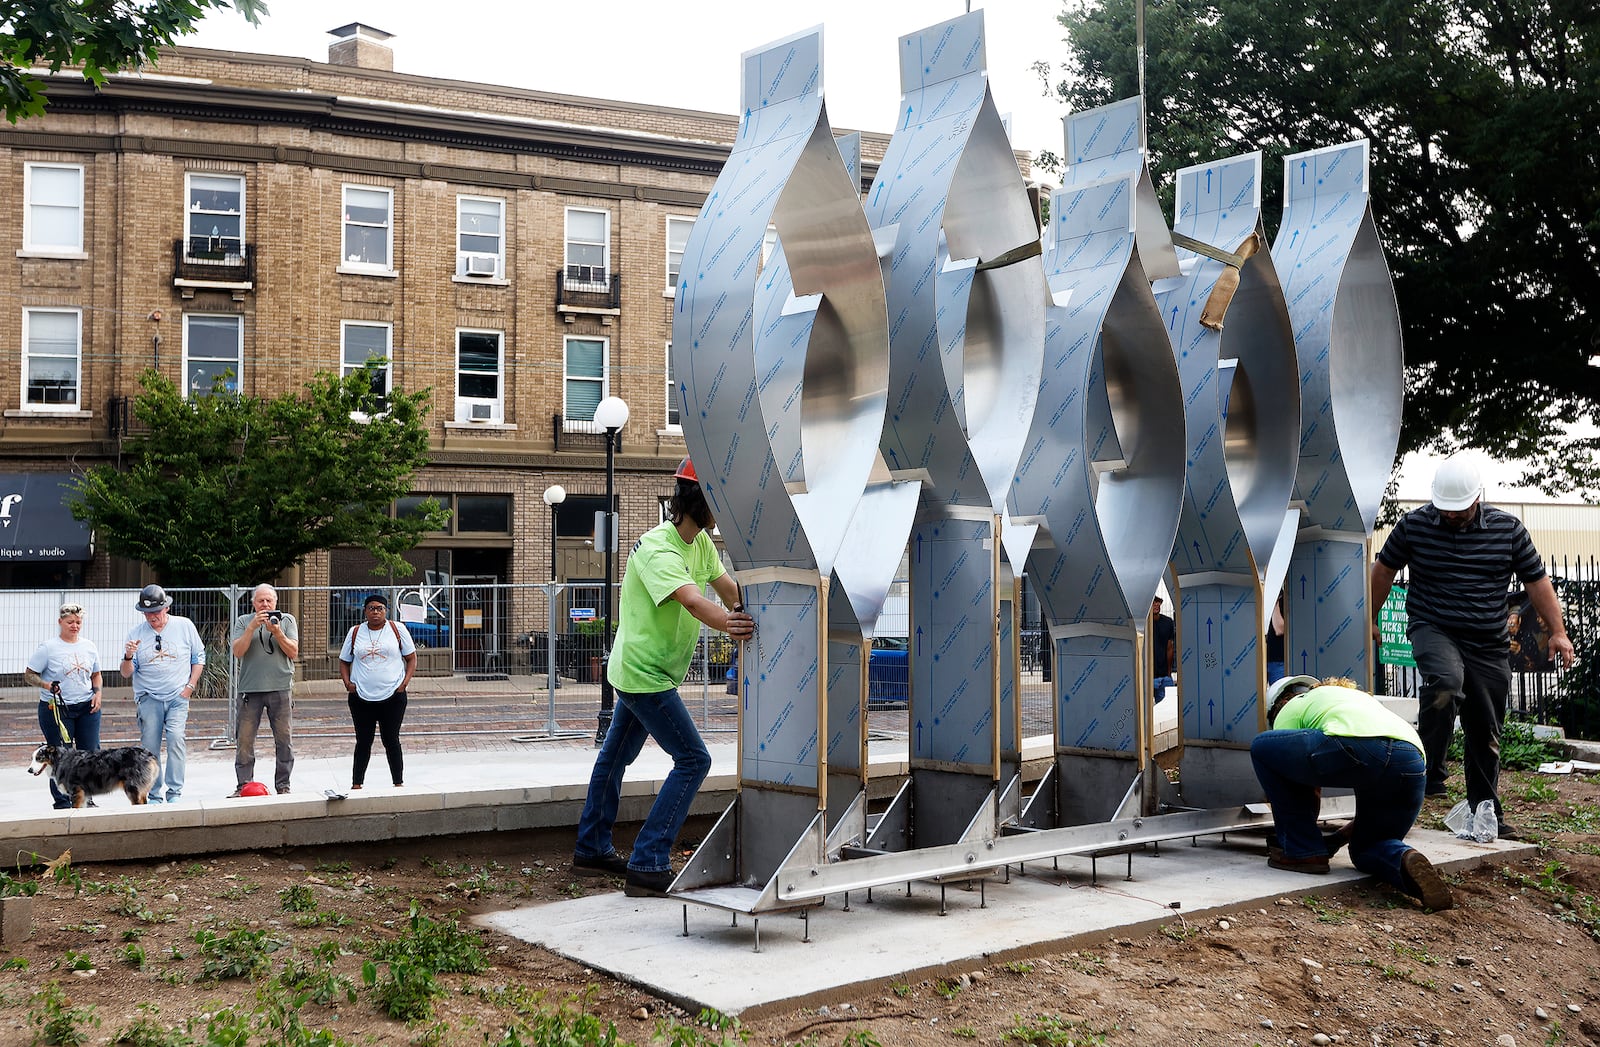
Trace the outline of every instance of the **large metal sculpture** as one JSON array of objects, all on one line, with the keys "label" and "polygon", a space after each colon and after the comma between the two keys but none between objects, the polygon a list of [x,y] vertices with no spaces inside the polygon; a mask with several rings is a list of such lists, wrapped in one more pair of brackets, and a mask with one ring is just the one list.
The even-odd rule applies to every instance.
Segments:
[{"label": "large metal sculpture", "polygon": [[1343,676],[1370,684],[1367,546],[1398,445],[1403,379],[1400,328],[1392,283],[1371,212],[1368,189],[1368,143],[1357,141],[1285,157],[1284,214],[1273,252],[1283,266],[1283,279],[1299,362],[1302,409],[1296,497],[1304,515],[1285,582],[1288,672]]},{"label": "large metal sculpture", "polygon": [[[1294,552],[1321,604],[1291,609],[1291,629],[1317,637],[1325,665],[1339,664],[1363,607],[1338,594],[1361,556],[1397,431],[1399,349],[1392,294],[1365,200],[1365,152],[1360,144],[1304,155],[1308,189],[1293,187],[1279,247],[1291,260],[1294,325],[1261,231],[1259,153],[1180,171],[1176,223],[1169,234],[1147,171],[1137,98],[1067,119],[1068,182],[1054,197],[1047,257],[984,74],[980,12],[901,38],[898,125],[863,205],[857,143],[833,141],[821,95],[821,34],[816,29],[744,55],[739,137],[687,243],[672,340],[686,437],[759,631],[741,657],[740,794],[672,887],[684,900],[752,914],[817,904],[825,895],[903,880],[977,877],[1003,865],[1264,823],[1247,745],[1264,724],[1262,627]],[[903,553],[910,564],[910,778],[881,817],[866,812],[865,670],[878,616]],[[1055,663],[1055,760],[1043,783],[1023,800],[1015,611],[1024,567],[1045,611]],[[1179,799],[1153,765],[1147,611],[1163,570],[1178,597],[1185,751]],[[1387,407],[1376,433],[1347,419],[1361,396]]]}]

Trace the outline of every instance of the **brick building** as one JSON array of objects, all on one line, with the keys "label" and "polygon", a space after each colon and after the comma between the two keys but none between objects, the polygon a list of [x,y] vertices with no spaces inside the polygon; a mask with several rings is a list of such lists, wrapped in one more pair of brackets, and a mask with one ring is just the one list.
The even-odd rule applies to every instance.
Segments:
[{"label": "brick building", "polygon": [[[328,62],[182,48],[164,52],[153,70],[112,77],[99,89],[72,74],[50,78],[47,115],[0,129],[0,343],[13,351],[20,379],[0,388],[0,468],[32,526],[0,562],[0,589],[139,585],[148,572],[89,549],[60,508],[56,476],[115,458],[123,439],[140,424],[129,409],[142,370],[154,366],[194,395],[208,395],[217,376],[249,396],[296,390],[316,371],[351,370],[378,356],[394,387],[433,390],[432,463],[416,477],[415,492],[440,497],[456,511],[450,533],[431,537],[411,560],[436,578],[522,583],[549,580],[553,518],[541,495],[552,484],[566,488],[556,539],[562,580],[600,579],[603,559],[586,543],[604,501],[604,436],[591,421],[597,401],[615,394],[631,407],[617,463],[622,548],[656,521],[684,447],[669,391],[668,348],[678,252],[736,134],[736,117],[395,73],[386,33],[356,23],[335,31]],[[285,583],[371,585],[370,558],[360,549],[314,554]],[[867,181],[888,137],[866,135]]]}]

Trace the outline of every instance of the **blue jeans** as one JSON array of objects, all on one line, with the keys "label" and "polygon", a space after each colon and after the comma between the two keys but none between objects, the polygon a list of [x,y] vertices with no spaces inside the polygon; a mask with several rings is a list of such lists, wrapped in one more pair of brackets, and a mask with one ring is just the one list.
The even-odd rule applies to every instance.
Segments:
[{"label": "blue jeans", "polygon": [[[163,773],[166,787],[165,802],[175,801],[181,793],[185,782],[186,760],[185,729],[189,711],[189,702],[179,694],[163,697],[141,694],[136,697],[137,716],[142,747],[158,757],[158,769],[150,790],[149,803],[162,803]],[[160,764],[161,744],[164,736],[167,744],[167,755],[164,767]]]},{"label": "blue jeans", "polygon": [[1277,682],[1286,676],[1286,664],[1282,661],[1268,661],[1266,664],[1266,679],[1269,686]]},{"label": "blue jeans", "polygon": [[639,694],[618,691],[613,720],[596,760],[578,827],[575,855],[583,857],[605,856],[613,850],[612,832],[618,811],[622,781],[627,768],[637,758],[647,737],[652,737],[675,762],[635,840],[629,861],[630,870],[653,873],[670,871],[671,848],[686,819],[695,796],[711,765],[711,758],[676,688],[664,692]]},{"label": "blue jeans", "polygon": [[1422,807],[1427,768],[1424,756],[1413,744],[1388,738],[1362,738],[1331,736],[1314,729],[1266,731],[1256,736],[1250,748],[1254,769],[1271,805],[1279,838],[1286,858],[1321,857],[1327,852],[1316,822],[1320,809],[1320,786],[1353,788],[1357,801],[1349,855],[1355,867],[1404,891],[1412,891],[1401,870],[1401,860],[1410,848],[1402,843]]},{"label": "blue jeans", "polygon": [[[90,711],[91,702],[82,702],[75,704],[62,703],[59,707],[61,719],[72,739],[72,747],[85,752],[94,752],[100,749],[100,727],[102,714],[100,710]],[[52,707],[41,700],[38,704],[40,726],[47,743],[59,747],[66,747],[66,740],[61,736]],[[59,791],[52,777],[48,782],[56,810],[71,807],[72,797]]]}]

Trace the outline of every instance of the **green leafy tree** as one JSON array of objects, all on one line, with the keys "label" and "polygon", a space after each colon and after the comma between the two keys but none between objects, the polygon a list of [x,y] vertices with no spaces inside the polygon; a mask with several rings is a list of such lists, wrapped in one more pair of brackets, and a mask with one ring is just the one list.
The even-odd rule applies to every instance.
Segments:
[{"label": "green leafy tree", "polygon": [[[1211,0],[1148,0],[1146,86],[1150,148],[1170,210],[1173,175],[1179,167],[1258,149],[1265,152],[1264,202],[1273,216],[1281,205],[1282,155],[1364,136],[1372,142],[1372,203],[1394,275],[1404,333],[1408,389],[1400,450],[1473,446],[1499,458],[1528,458],[1534,463],[1525,480],[1552,492],[1600,485],[1600,440],[1591,435],[1600,405],[1600,320],[1600,151],[1593,142],[1600,119],[1600,8],[1587,0]],[[1071,0],[1061,17],[1073,59],[1053,83],[1048,65],[1036,64],[1049,90],[1075,111],[1138,93],[1133,0]]]},{"label": "green leafy tree", "polygon": [[229,393],[218,383],[211,395],[186,399],[169,379],[147,370],[134,409],[150,431],[132,438],[123,450],[124,470],[103,464],[81,476],[73,515],[91,525],[113,553],[149,564],[167,585],[209,585],[270,579],[314,550],[356,545],[375,553],[381,570],[411,573],[404,556],[427,532],[445,527],[449,513],[431,498],[414,515],[391,517],[391,503],[410,492],[411,476],[427,462],[429,393],[391,391],[380,405],[369,370],[342,377],[319,373],[298,393],[286,393],[270,400]]},{"label": "green leafy tree", "polygon": [[7,119],[14,124],[21,118],[41,115],[46,104],[42,81],[24,70],[43,66],[53,73],[65,66],[81,67],[83,75],[98,85],[106,74],[155,60],[158,49],[193,31],[209,10],[234,8],[254,25],[268,10],[263,0],[38,0],[0,0],[0,96]]}]

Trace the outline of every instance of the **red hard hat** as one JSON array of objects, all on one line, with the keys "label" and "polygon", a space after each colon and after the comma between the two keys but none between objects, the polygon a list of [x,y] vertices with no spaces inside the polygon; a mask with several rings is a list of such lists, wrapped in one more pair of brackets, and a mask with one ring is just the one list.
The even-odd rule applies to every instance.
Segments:
[{"label": "red hard hat", "polygon": [[240,796],[255,797],[270,795],[266,785],[258,781],[250,781],[240,787]]},{"label": "red hard hat", "polygon": [[686,457],[680,464],[675,474],[676,479],[698,483],[698,479],[693,465],[690,459]]}]

